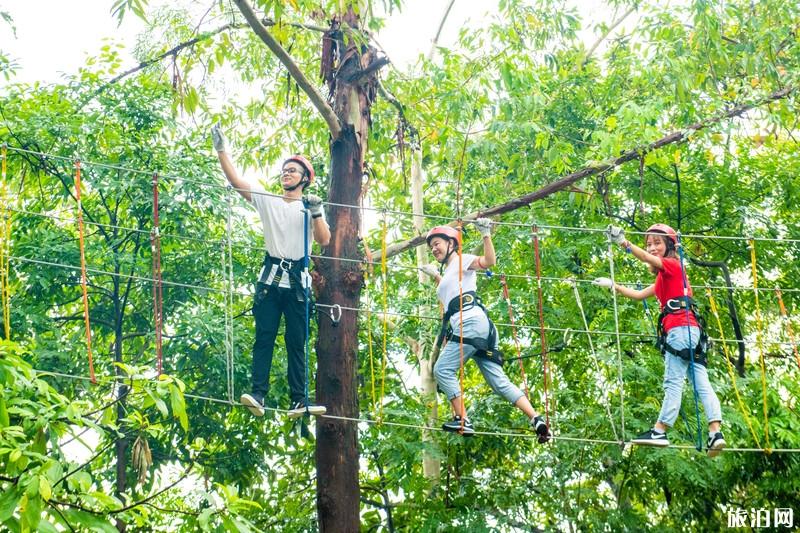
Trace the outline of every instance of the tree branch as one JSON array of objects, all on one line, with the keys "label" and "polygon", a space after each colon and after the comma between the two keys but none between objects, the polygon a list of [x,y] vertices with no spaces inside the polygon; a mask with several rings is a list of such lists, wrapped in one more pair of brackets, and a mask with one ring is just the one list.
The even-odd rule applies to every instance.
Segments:
[{"label": "tree branch", "polygon": [[271,34],[258,18],[249,2],[245,0],[234,0],[239,9],[254,32],[266,45],[286,68],[299,87],[306,93],[314,106],[319,112],[327,124],[333,140],[337,140],[341,132],[341,126],[335,112],[325,99],[305,76],[293,59]]},{"label": "tree branch", "polygon": [[[502,204],[469,214],[462,217],[463,221],[473,220],[477,218],[494,216],[513,211],[549,196],[564,189],[585,178],[612,169],[632,160],[638,159],[645,153],[662,148],[668,145],[687,140],[691,133],[710,127],[726,119],[737,117],[752,109],[771,102],[785,98],[795,90],[795,86],[789,86],[771,94],[759,102],[737,106],[724,113],[697,123],[690,125],[682,130],[667,135],[645,146],[627,151],[609,163],[585,167],[545,186],[533,192],[524,195]],[[388,258],[415,247],[425,242],[425,235],[420,235],[411,239],[393,244],[388,247],[386,255]],[[454,221],[449,224],[454,226],[458,223]]]},{"label": "tree branch", "polygon": [[588,50],[580,64],[575,67],[574,72],[575,72],[584,67],[589,61],[596,50],[600,45],[616,28],[620,24],[631,14],[636,10],[636,6],[633,6],[619,18],[610,25],[607,29]]}]

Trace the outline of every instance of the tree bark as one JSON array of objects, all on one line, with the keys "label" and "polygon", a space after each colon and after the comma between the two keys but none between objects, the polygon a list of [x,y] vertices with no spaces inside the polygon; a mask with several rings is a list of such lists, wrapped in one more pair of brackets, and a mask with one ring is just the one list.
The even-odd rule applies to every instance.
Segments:
[{"label": "tree bark", "polygon": [[[376,90],[375,72],[365,79],[357,74],[376,61],[375,49],[345,44],[340,32],[331,31],[326,38],[337,38],[335,63],[337,67],[333,97],[333,108],[341,125],[341,133],[331,141],[330,187],[328,201],[332,203],[327,214],[332,232],[331,241],[322,254],[329,259],[318,259],[316,282],[320,303],[358,308],[363,277],[359,263],[335,259],[359,259],[358,236],[361,215],[359,210],[338,205],[359,205],[370,121],[370,109]],[[319,528],[322,532],[358,532],[360,527],[359,457],[356,424],[351,421],[320,417],[317,421],[317,444],[315,453],[317,470],[317,504]],[[330,415],[355,418],[359,417],[357,372],[358,364],[358,313],[345,312],[337,326],[323,314],[318,315],[318,336],[316,344],[318,363],[316,386],[317,401],[326,406]],[[346,13],[342,24],[357,27],[356,14]]]}]

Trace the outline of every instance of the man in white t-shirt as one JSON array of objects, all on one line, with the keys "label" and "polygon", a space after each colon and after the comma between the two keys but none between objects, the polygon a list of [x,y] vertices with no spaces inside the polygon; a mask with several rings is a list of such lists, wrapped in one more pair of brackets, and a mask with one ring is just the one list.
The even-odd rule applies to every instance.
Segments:
[{"label": "man in white t-shirt", "polygon": [[[242,179],[230,160],[227,139],[216,125],[212,130],[212,138],[223,172],[230,183],[257,211],[261,219],[266,255],[257,283],[253,311],[256,327],[252,369],[252,391],[242,395],[240,400],[255,416],[264,416],[264,400],[269,390],[269,378],[275,342],[281,317],[285,317],[285,342],[288,359],[288,380],[291,404],[290,417],[299,417],[306,413],[318,415],[326,413],[325,407],[306,403],[306,381],[305,346],[308,321],[307,302],[310,285],[304,262],[312,239],[324,247],[330,241],[330,230],[324,216],[322,201],[318,196],[310,194],[303,198],[304,190],[313,183],[315,175],[312,164],[303,155],[294,155],[284,161],[281,176],[282,196],[270,195],[258,184]],[[304,229],[304,222],[308,220],[308,230]],[[304,234],[309,239],[304,243]]]}]

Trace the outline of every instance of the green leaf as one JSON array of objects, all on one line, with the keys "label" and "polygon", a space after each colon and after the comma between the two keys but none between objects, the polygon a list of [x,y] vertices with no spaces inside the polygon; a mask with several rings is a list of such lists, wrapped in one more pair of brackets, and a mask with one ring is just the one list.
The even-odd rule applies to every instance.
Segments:
[{"label": "green leaf", "polygon": [[38,476],[39,480],[39,484],[38,491],[40,495],[44,501],[49,501],[51,497],[52,493],[50,482],[48,480],[45,476]]},{"label": "green leaf", "polygon": [[9,485],[0,496],[0,523],[3,523],[11,517],[15,510],[22,494],[22,490],[19,486]]},{"label": "green leaf", "polygon": [[188,431],[188,418],[186,413],[184,396],[177,385],[170,385],[170,395],[171,405],[174,417],[178,418],[180,424],[184,431]]}]

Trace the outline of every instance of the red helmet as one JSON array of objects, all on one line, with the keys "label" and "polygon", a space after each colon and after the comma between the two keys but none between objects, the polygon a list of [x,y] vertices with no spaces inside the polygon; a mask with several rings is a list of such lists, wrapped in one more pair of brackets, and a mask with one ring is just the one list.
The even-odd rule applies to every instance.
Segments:
[{"label": "red helmet", "polygon": [[646,233],[662,233],[666,235],[677,245],[678,243],[678,239],[677,234],[673,228],[665,224],[660,223],[656,223],[649,227],[646,231]]},{"label": "red helmet", "polygon": [[457,229],[451,226],[436,226],[429,231],[426,238],[426,242],[430,245],[431,240],[435,237],[440,237],[449,240],[456,240],[457,246],[461,244],[461,232]]},{"label": "red helmet", "polygon": [[286,159],[283,163],[283,165],[291,161],[299,163],[306,171],[306,178],[309,186],[313,184],[315,177],[315,172],[313,167],[309,160],[305,156],[297,154]]}]

